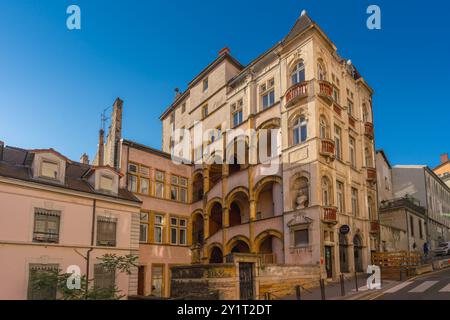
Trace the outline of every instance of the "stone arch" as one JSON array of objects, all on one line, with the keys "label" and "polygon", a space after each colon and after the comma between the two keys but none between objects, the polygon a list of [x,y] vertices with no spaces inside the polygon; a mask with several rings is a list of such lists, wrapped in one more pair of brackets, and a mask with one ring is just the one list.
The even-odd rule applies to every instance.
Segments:
[{"label": "stone arch", "polygon": [[212,243],[208,248],[208,259],[209,263],[223,263],[223,247],[220,243],[214,242],[216,243]]},{"label": "stone arch", "polygon": [[272,182],[282,184],[282,179],[280,176],[272,175],[273,176],[269,176],[265,177],[257,182],[253,189],[254,191],[254,196],[256,200],[259,196],[259,195],[265,184]]},{"label": "stone arch", "polygon": [[226,200],[229,216],[229,225],[230,227],[234,226],[239,225],[248,221],[250,212],[249,211],[249,193],[247,188],[241,186],[235,188],[231,191],[227,197],[227,202]]},{"label": "stone arch", "polygon": [[280,231],[273,229],[269,229],[262,232],[256,237],[254,241],[255,245],[255,248],[257,252],[260,252],[260,247],[263,241],[268,237],[275,237],[279,239],[281,241],[283,241],[283,235]]},{"label": "stone arch", "polygon": [[203,174],[202,169],[199,169],[194,172],[192,179],[192,202],[196,202],[202,200],[203,198],[204,191],[203,186],[204,181],[203,180]]},{"label": "stone arch", "polygon": [[191,215],[191,222],[192,244],[194,245],[202,245],[204,242],[204,217],[203,210],[199,209],[194,211]]},{"label": "stone arch", "polygon": [[211,209],[215,202],[219,203],[223,208],[223,203],[221,198],[219,197],[215,197],[211,199],[210,199],[206,205],[205,208],[204,213],[209,216],[210,212]]},{"label": "stone arch", "polygon": [[225,247],[226,248],[225,250],[226,254],[228,254],[233,252],[233,249],[235,249],[237,245],[245,244],[246,248],[248,248],[248,253],[252,252],[251,251],[251,249],[250,240],[245,236],[241,235],[237,235],[228,241]]},{"label": "stone arch", "polygon": [[[256,130],[257,134],[257,155],[258,163],[265,162],[271,158],[277,155],[279,151],[279,147],[281,144],[281,122],[280,118],[272,118],[260,124]],[[275,141],[272,130],[277,128],[278,132]],[[261,148],[265,149],[265,153],[263,153],[263,157],[261,159]],[[262,135],[263,131],[264,130],[264,136]]]},{"label": "stone arch", "polygon": [[[231,175],[236,172],[243,170],[247,168],[249,164],[250,155],[249,154],[249,136],[246,134],[242,134],[233,137],[226,147],[226,164],[228,165],[228,169],[229,175]],[[241,153],[243,147],[244,151],[244,154]]]},{"label": "stone arch", "polygon": [[249,198],[250,198],[249,191],[247,187],[241,186],[239,186],[234,188],[227,194],[225,204],[228,209],[230,205],[235,196],[239,193],[243,193]]},{"label": "stone arch", "polygon": [[256,219],[261,219],[270,218],[276,216],[282,215],[283,209],[283,193],[282,181],[281,177],[273,175],[275,176],[269,176],[262,179],[255,185],[254,190],[254,198],[256,202]]},{"label": "stone arch", "polygon": [[319,57],[317,60],[317,79],[320,80],[324,80],[324,81],[328,80],[327,66],[323,58]]},{"label": "stone arch", "polygon": [[311,178],[309,173],[305,171],[301,171],[291,176],[289,183],[289,201],[292,205],[292,209],[303,209],[309,207],[311,200]]},{"label": "stone arch", "polygon": [[320,177],[321,202],[323,206],[332,206],[334,202],[334,187],[333,180],[329,175],[325,173],[326,174],[322,174],[321,179]]},{"label": "stone arch", "polygon": [[209,219],[209,236],[211,236],[221,230],[223,226],[223,218],[222,220],[223,214],[222,215],[223,210],[222,203],[218,198],[213,198],[208,204],[206,213]]},{"label": "stone arch", "polygon": [[269,119],[260,124],[256,129],[256,131],[259,131],[260,129],[264,129],[272,127],[280,127],[281,125],[281,120],[279,117],[275,117],[270,119]]}]

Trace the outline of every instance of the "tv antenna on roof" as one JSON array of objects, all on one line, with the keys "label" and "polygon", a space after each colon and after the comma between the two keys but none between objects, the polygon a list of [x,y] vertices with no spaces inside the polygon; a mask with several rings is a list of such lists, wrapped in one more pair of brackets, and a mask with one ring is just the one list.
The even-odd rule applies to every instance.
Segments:
[{"label": "tv antenna on roof", "polygon": [[106,111],[108,111],[111,107],[111,106],[106,108],[102,111],[101,116],[101,128],[104,132],[105,130],[106,121],[110,119],[111,118],[106,116]]}]

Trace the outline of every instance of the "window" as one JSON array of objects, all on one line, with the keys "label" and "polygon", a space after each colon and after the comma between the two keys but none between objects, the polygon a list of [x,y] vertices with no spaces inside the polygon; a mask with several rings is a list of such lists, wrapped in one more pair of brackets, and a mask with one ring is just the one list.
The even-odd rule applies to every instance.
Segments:
[{"label": "window", "polygon": [[33,242],[58,243],[59,241],[60,215],[60,211],[55,211],[36,208],[34,216],[34,223]]},{"label": "window", "polygon": [[146,212],[141,212],[140,215],[140,241],[141,243],[145,243],[148,242],[148,238],[149,222],[149,214]]},{"label": "window", "polygon": [[154,220],[154,242],[157,243],[163,243],[163,235],[164,221],[164,217],[161,215],[155,215]]},{"label": "window", "polygon": [[419,233],[420,239],[423,239],[423,229],[422,220],[419,220]]},{"label": "window", "polygon": [[302,229],[298,230],[294,230],[293,235],[294,233],[294,246],[296,247],[300,247],[309,245],[309,234],[308,229]]},{"label": "window", "polygon": [[415,232],[414,227],[414,217],[412,216],[410,216],[410,232],[412,237],[414,237],[415,233],[414,230]]},{"label": "window", "polygon": [[116,238],[117,220],[116,218],[102,217],[97,217],[97,246],[112,246],[110,247],[116,246]]},{"label": "window", "polygon": [[172,129],[173,132],[175,129],[175,112],[172,112],[170,115],[170,122]]},{"label": "window", "polygon": [[358,191],[357,189],[352,187],[351,192],[351,196],[352,210],[352,214],[355,216],[359,215],[358,214]]},{"label": "window", "polygon": [[101,175],[100,178],[100,184],[99,182],[100,188],[101,190],[110,191],[112,191],[113,187],[113,178],[109,176],[107,176]]},{"label": "window", "polygon": [[341,130],[339,127],[335,126],[335,155],[337,159],[341,160],[342,158],[342,147],[341,140],[342,142],[341,134]]},{"label": "window", "polygon": [[271,106],[275,103],[275,102],[274,79],[270,79],[265,83],[260,86],[260,93],[262,101],[262,109],[264,110]]},{"label": "window", "polygon": [[171,225],[170,232],[171,236],[170,237],[170,243],[173,244],[186,245],[187,243],[187,221],[188,220],[175,217],[171,217],[170,220],[170,227]]},{"label": "window", "polygon": [[128,187],[129,191],[146,195],[150,194],[150,179],[149,181],[150,173],[150,168],[146,166],[134,163],[130,163],[128,167],[128,173],[129,171],[128,180]]},{"label": "window", "polygon": [[115,272],[113,269],[105,268],[103,265],[99,264],[95,264],[94,267],[94,288],[97,289],[110,289],[115,287]]},{"label": "window", "polygon": [[347,99],[348,114],[351,116],[355,115],[354,114],[354,107],[353,102],[349,99]]},{"label": "window", "polygon": [[333,87],[333,97],[334,101],[338,104],[340,104],[340,96],[339,89],[334,86]]},{"label": "window", "polygon": [[355,139],[351,136],[349,136],[349,151],[350,163],[352,168],[356,168],[356,161],[355,144]]},{"label": "window", "polygon": [[29,269],[28,292],[28,300],[56,300],[57,290],[57,281],[43,287],[39,287],[35,282],[36,278],[43,274],[47,274],[58,273],[59,269],[59,264],[29,264]]},{"label": "window", "polygon": [[243,99],[241,99],[231,105],[232,119],[233,123],[233,127],[236,127],[240,125],[243,121]]},{"label": "window", "polygon": [[365,157],[366,167],[368,167],[372,168],[373,166],[372,156],[369,148],[365,148]]},{"label": "window", "polygon": [[305,80],[305,68],[303,62],[299,62],[294,68],[291,74],[291,81],[292,85],[306,81]]},{"label": "window", "polygon": [[318,66],[318,80],[322,81],[325,80],[326,80],[326,72],[324,66],[319,61]]},{"label": "window", "polygon": [[327,125],[325,118],[322,115],[320,118],[320,124],[319,122],[320,128],[320,137],[321,139],[325,139],[328,138]]},{"label": "window", "polygon": [[207,78],[203,80],[203,90],[204,92],[208,90],[209,84],[208,78]]},{"label": "window", "polygon": [[160,198],[164,198],[164,189],[165,173],[161,171],[157,170],[156,169],[155,176],[155,181],[156,179],[155,186],[155,196]]},{"label": "window", "polygon": [[151,288],[151,294],[154,296],[158,297],[162,297],[163,293],[164,277],[164,265],[154,265],[156,264],[152,265],[151,282],[152,287]]},{"label": "window", "polygon": [[209,113],[208,112],[208,105],[206,105],[202,107],[202,118],[206,118],[207,117]]},{"label": "window", "polygon": [[59,166],[58,164],[53,162],[47,161],[44,160],[41,165],[41,172],[40,176],[45,178],[56,179],[58,178],[58,174]]},{"label": "window", "polygon": [[363,110],[363,121],[366,122],[370,122],[370,116],[369,111],[366,104],[364,102],[362,106]]},{"label": "window", "polygon": [[171,178],[171,200],[179,201],[187,203],[187,179],[185,178],[174,175],[172,175]]},{"label": "window", "polygon": [[372,221],[374,220],[374,204],[372,199],[373,198],[369,196],[368,199],[368,208],[369,220]]},{"label": "window", "polygon": [[185,113],[186,109],[186,103],[184,102],[183,104],[182,102],[181,111],[182,114]]},{"label": "window", "polygon": [[344,185],[341,181],[337,181],[336,183],[337,191],[337,208],[338,212],[343,213],[345,212],[345,196]]},{"label": "window", "polygon": [[293,128],[293,143],[294,145],[305,142],[307,138],[307,122],[304,116],[299,116],[294,123]]},{"label": "window", "polygon": [[331,193],[331,186],[328,178],[327,177],[323,177],[322,180],[322,200],[323,206],[329,206],[331,205],[331,201],[330,197]]}]

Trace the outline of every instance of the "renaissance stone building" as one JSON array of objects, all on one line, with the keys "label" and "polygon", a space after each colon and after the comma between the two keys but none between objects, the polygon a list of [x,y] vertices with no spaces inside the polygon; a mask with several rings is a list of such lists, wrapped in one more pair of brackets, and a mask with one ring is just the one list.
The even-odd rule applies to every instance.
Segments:
[{"label": "renaissance stone building", "polygon": [[[122,138],[122,101],[117,99],[113,109],[112,122],[105,144],[102,130],[96,163],[112,165],[127,178],[120,181],[142,201],[139,289],[143,294],[170,295],[170,277],[175,275],[178,280],[204,274],[229,276],[231,280],[217,282],[228,285],[228,293],[220,296],[227,298],[247,298],[260,296],[264,290],[285,283],[300,283],[298,279],[323,277],[334,278],[341,273],[364,271],[370,262],[370,252],[377,249],[379,228],[376,207],[376,174],[374,156],[374,135],[372,109],[372,90],[351,62],[339,56],[336,47],[315,22],[304,11],[287,35],[270,49],[245,66],[235,59],[227,47],[190,82],[184,92],[177,90],[175,100],[161,116],[163,150],[159,151]],[[193,282],[188,280],[189,290],[193,291]],[[269,136],[264,135],[265,129],[273,130]],[[270,147],[262,148],[261,139]],[[233,282],[247,282],[234,287]],[[198,291],[210,289],[199,285]],[[194,139],[200,134],[203,140]],[[220,272],[214,269],[223,266]]]},{"label": "renaissance stone building", "polygon": [[[370,221],[377,221],[376,206],[376,174],[374,162],[374,136],[372,110],[372,90],[352,64],[338,55],[336,47],[315,22],[304,11],[286,37],[246,66],[241,65],[226,48],[220,52],[218,57],[194,78],[183,93],[178,93],[174,102],[161,116],[163,124],[163,151],[168,152],[177,151],[176,147],[180,142],[176,129],[186,129],[192,138],[200,121],[203,133],[210,137],[207,142],[200,145],[192,143],[189,156],[182,150],[175,155],[195,161],[192,177],[193,193],[191,218],[197,222],[204,237],[196,243],[201,247],[200,261],[208,263],[220,262],[231,253],[242,252],[262,255],[264,260],[279,264],[310,265],[323,265],[323,271],[330,278],[342,272],[363,271],[370,260],[370,251],[377,248],[377,224],[372,230]],[[252,141],[255,135],[241,134],[248,129],[254,130],[257,136],[262,129],[280,129],[280,137],[267,138],[274,151],[268,153],[269,159],[278,158],[280,164],[276,170],[267,170],[268,165],[260,162],[261,153]],[[230,150],[236,150],[239,143],[244,143],[246,152],[243,163],[218,164],[217,158],[227,161],[238,158]],[[340,226],[349,226],[349,233],[340,233]],[[221,150],[219,155],[212,150]]]}]

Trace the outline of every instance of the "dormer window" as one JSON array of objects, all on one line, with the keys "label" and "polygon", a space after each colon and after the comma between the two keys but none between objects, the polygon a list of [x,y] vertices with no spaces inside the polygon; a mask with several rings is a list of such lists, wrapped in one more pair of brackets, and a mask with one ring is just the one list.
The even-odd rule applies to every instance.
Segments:
[{"label": "dormer window", "polygon": [[58,175],[59,167],[57,163],[49,161],[44,160],[41,165],[41,167],[40,176],[45,178],[54,179],[58,179]]},{"label": "dormer window", "polygon": [[108,191],[112,191],[113,187],[113,178],[109,176],[103,175],[101,175],[100,178],[99,187],[101,190]]}]

